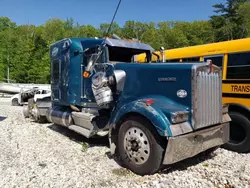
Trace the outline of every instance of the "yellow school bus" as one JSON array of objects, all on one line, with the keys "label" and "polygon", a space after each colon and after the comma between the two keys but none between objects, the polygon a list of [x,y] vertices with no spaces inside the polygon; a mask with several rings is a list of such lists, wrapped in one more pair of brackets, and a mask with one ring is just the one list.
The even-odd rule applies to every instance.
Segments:
[{"label": "yellow school bus", "polygon": [[[227,149],[238,152],[250,152],[250,38],[246,38],[244,39],[234,40],[187,47],[173,49],[162,51],[162,55],[159,51],[154,53],[159,55],[161,60],[165,55],[165,62],[188,62],[212,60],[213,64],[221,67],[223,75],[222,78],[222,88],[223,104],[229,104],[229,111],[232,121],[230,125],[230,140],[224,147]],[[138,62],[143,63],[146,55],[142,54],[136,57]],[[152,62],[157,62],[157,57],[152,55]]]}]

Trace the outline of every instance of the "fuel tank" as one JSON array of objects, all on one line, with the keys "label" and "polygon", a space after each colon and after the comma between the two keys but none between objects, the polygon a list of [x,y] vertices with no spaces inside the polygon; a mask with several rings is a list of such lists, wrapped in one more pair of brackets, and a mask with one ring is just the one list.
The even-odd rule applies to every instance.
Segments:
[{"label": "fuel tank", "polygon": [[73,124],[72,115],[71,116],[71,111],[61,107],[53,107],[49,109],[46,114],[46,117],[48,121],[56,124],[68,127]]}]

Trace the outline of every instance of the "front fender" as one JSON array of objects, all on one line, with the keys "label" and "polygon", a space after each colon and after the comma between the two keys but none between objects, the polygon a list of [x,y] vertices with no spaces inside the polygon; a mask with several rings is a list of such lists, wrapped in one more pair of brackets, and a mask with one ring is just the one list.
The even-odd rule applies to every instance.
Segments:
[{"label": "front fender", "polygon": [[[125,104],[119,108],[113,111],[110,123],[115,127],[124,116],[129,113],[137,113],[142,115],[148,119],[154,126],[159,134],[159,135],[163,136],[174,136],[175,134],[173,135],[171,129],[171,122],[170,122],[168,117],[171,112],[179,111],[181,110],[188,109],[185,107],[177,104],[165,97],[152,96],[150,97],[145,97],[145,98],[130,102]],[[150,99],[154,101],[151,105],[147,105],[146,102],[147,99]]]}]

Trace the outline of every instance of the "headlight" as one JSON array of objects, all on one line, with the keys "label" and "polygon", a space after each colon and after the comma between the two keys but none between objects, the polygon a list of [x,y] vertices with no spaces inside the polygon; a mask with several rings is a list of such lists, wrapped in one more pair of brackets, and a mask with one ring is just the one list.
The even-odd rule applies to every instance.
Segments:
[{"label": "headlight", "polygon": [[179,123],[183,122],[188,121],[189,116],[189,112],[187,111],[178,111],[180,112],[175,112],[171,114],[171,119],[172,123]]},{"label": "headlight", "polygon": [[224,104],[222,108],[222,114],[224,114],[228,113],[229,105],[225,104]]},{"label": "headlight", "polygon": [[98,72],[94,75],[93,75],[92,79],[92,83],[95,88],[101,88],[104,84],[106,80],[105,73],[103,72]]}]

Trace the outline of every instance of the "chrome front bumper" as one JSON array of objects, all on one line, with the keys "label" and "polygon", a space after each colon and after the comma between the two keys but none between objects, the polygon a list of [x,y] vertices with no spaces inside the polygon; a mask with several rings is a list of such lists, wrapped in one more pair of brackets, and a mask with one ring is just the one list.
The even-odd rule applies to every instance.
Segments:
[{"label": "chrome front bumper", "polygon": [[163,164],[172,164],[180,161],[194,156],[202,152],[214,147],[222,145],[228,142],[229,140],[229,124],[228,122],[216,126],[198,131],[184,135],[173,137],[169,137],[168,143],[163,161]]}]

